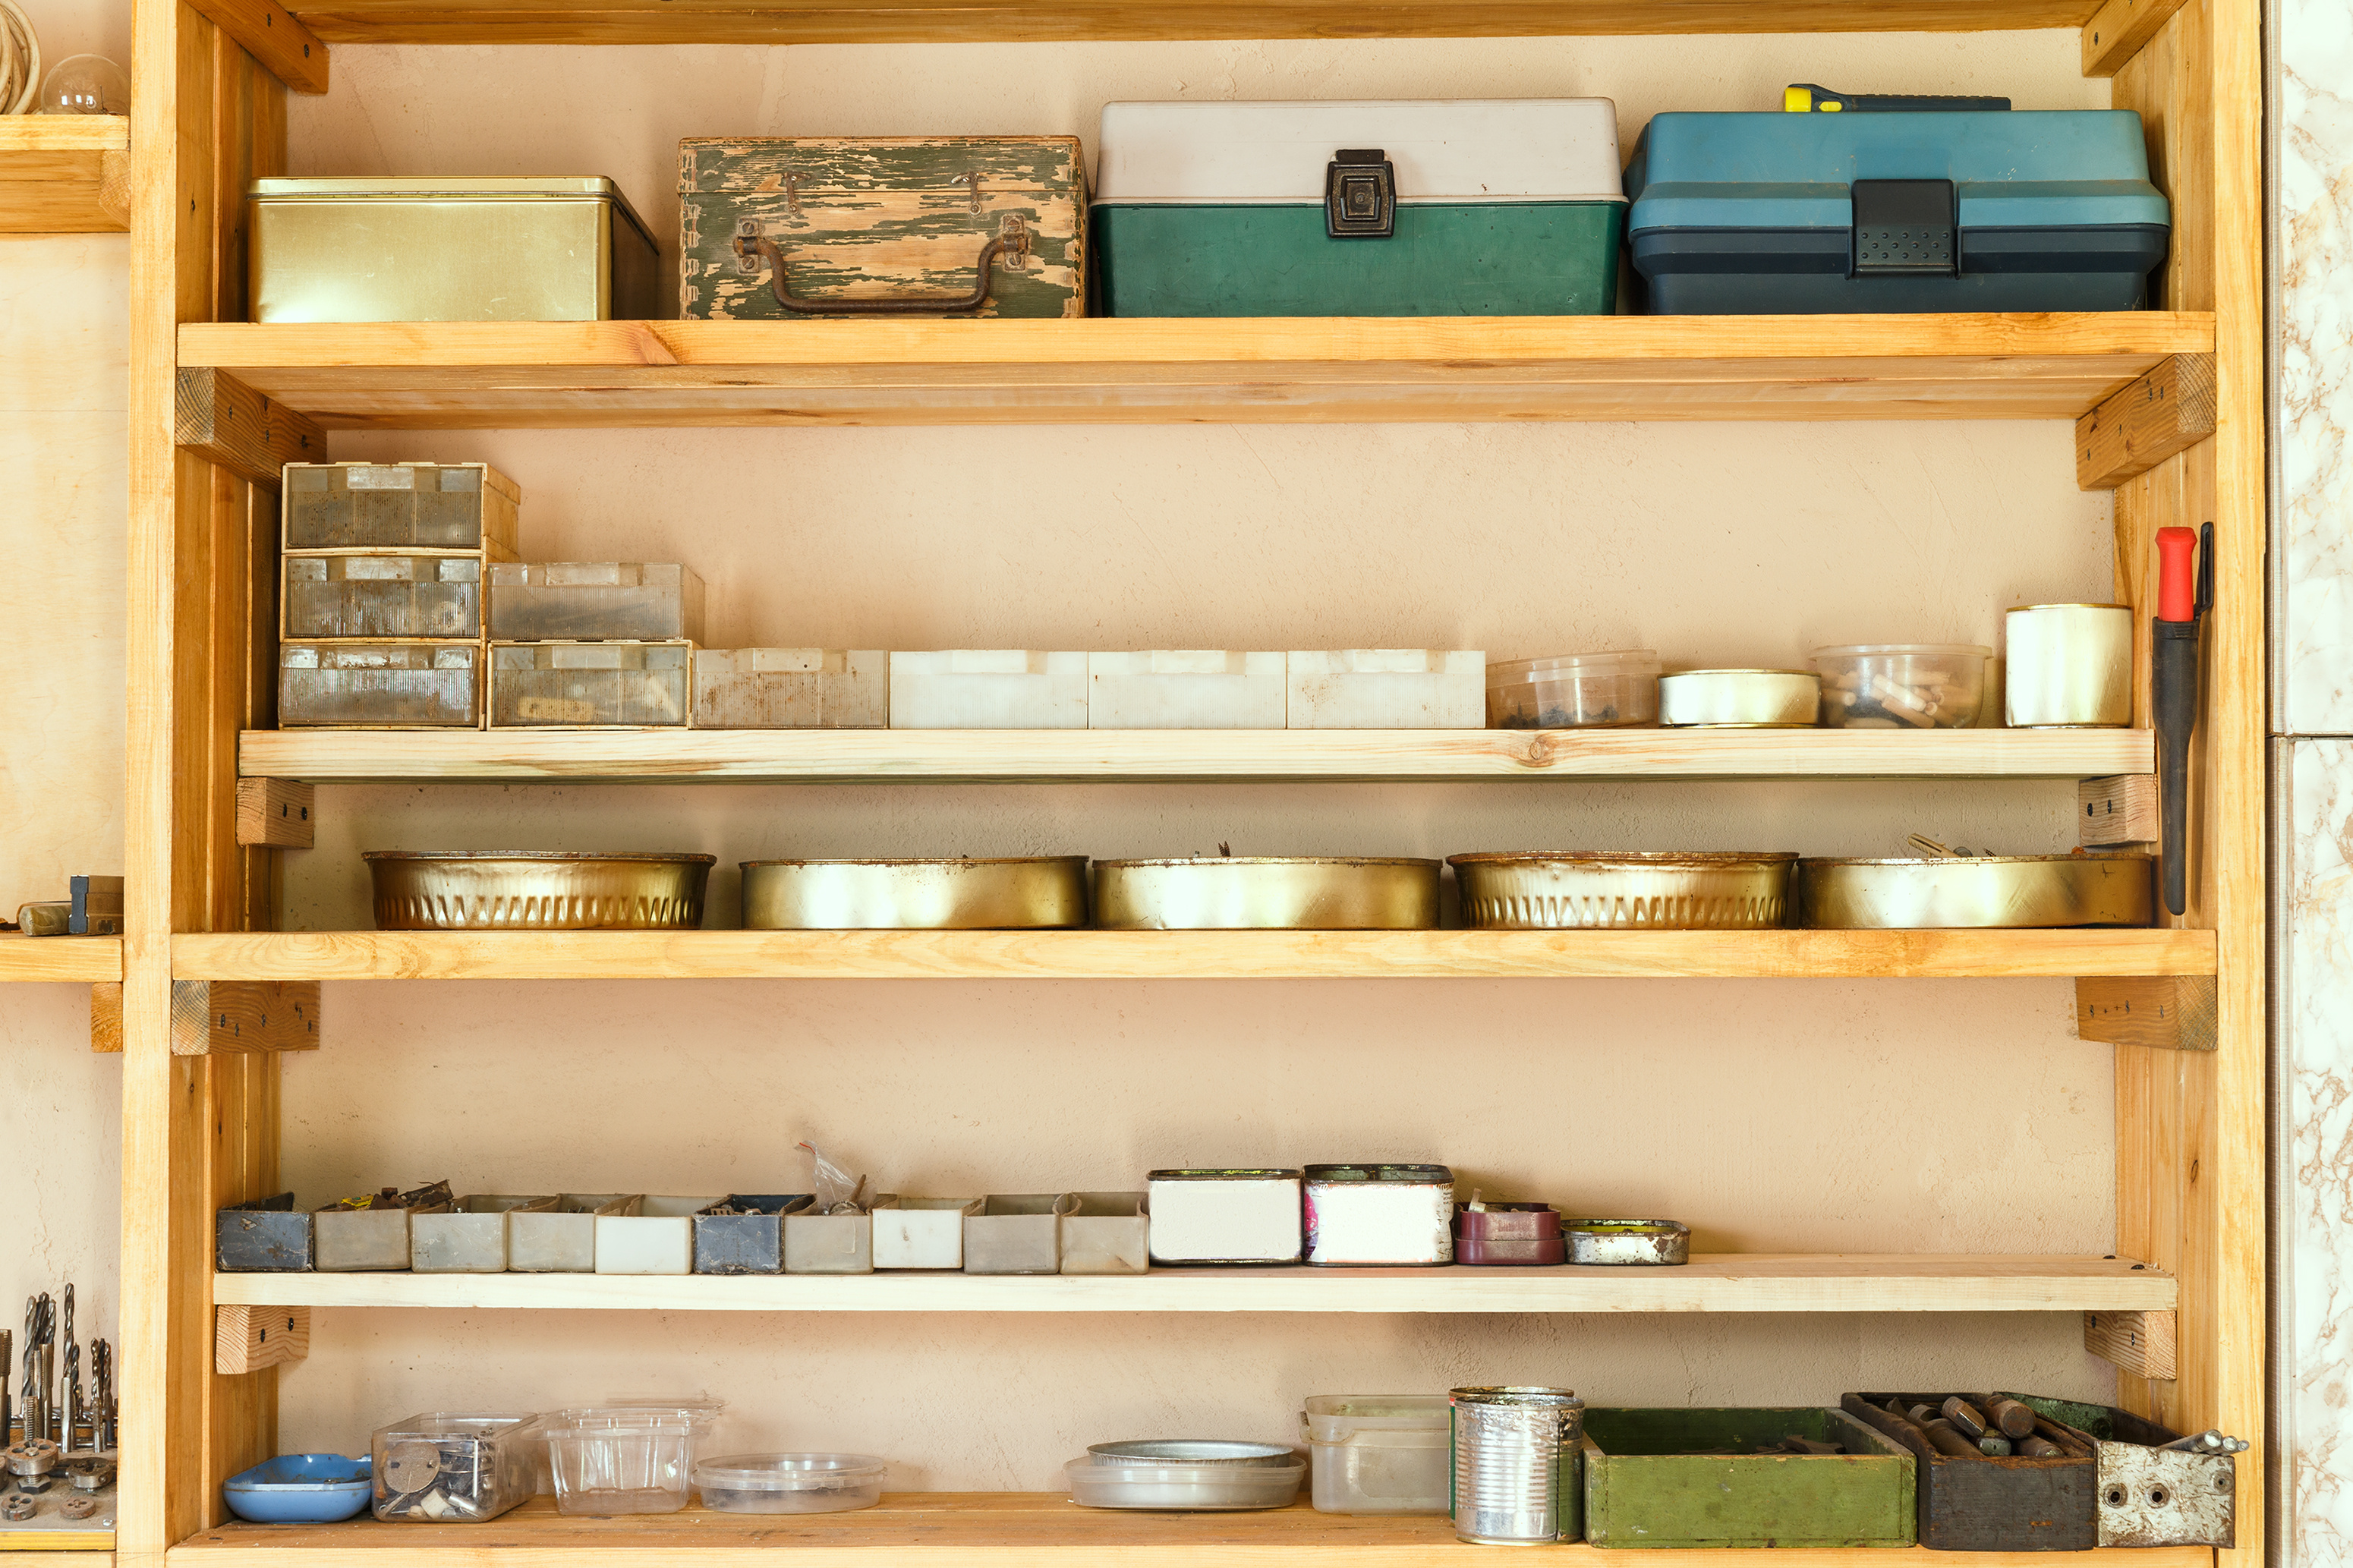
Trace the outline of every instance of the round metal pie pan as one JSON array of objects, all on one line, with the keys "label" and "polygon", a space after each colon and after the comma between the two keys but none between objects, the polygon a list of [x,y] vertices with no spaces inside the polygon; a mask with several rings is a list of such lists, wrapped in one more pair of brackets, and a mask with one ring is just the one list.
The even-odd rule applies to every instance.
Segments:
[{"label": "round metal pie pan", "polygon": [[1820,929],[1931,929],[2147,926],[2153,919],[2152,857],[2140,854],[1801,860],[1798,868],[1801,924]]},{"label": "round metal pie pan", "polygon": [[1284,929],[1303,930],[1410,930],[1437,926],[1440,861],[1417,858],[1220,858],[1099,861],[1095,862],[1095,922],[1105,930]]},{"label": "round metal pie pan", "polygon": [[369,851],[363,854],[372,875],[374,912],[378,930],[691,930],[701,928],[708,876],[716,858],[699,854],[644,853],[616,854],[534,851]]},{"label": "round metal pie pan", "polygon": [[1005,858],[913,858],[743,861],[742,922],[745,929],[848,930],[852,929],[1057,929],[1085,926],[1088,917],[1087,860],[1083,856]]},{"label": "round metal pie pan", "polygon": [[1531,852],[1464,854],[1448,858],[1459,882],[1465,926],[1491,930],[1611,929],[1638,930],[1752,930],[1782,927],[1788,921],[1789,875],[1798,858],[1794,852],[1694,852],[1639,853]]}]

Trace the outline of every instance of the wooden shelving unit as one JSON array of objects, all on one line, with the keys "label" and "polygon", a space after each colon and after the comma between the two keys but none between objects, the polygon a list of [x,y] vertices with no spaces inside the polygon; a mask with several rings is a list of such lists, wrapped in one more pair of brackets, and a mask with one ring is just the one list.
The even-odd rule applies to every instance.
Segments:
[{"label": "wooden shelving unit", "polygon": [[[2119,1401],[2181,1427],[2263,1434],[2262,444],[2255,0],[1877,0],[1767,9],[1728,1],[1206,0],[774,5],[750,0],[333,0],[310,10],[136,0],[127,938],[121,944],[125,1125],[122,1355],[125,1561],[304,1568],[765,1562],[1032,1565],[1044,1559],[1240,1568],[1295,1561],[1415,1568],[1463,1560],[1442,1520],[1362,1521],[1306,1511],[1190,1519],[1108,1517],[1043,1496],[902,1496],[871,1512],[794,1521],[691,1513],[638,1520],[560,1520],[542,1502],[488,1527],[352,1524],[286,1531],[221,1524],[216,1482],[276,1449],[276,1373],[214,1372],[215,1305],[972,1311],[2080,1310],[2175,1314],[2177,1376],[2119,1375]],[[2115,484],[2116,597],[2146,605],[2152,530],[2213,520],[2221,544],[2193,793],[2191,909],[2162,929],[2135,931],[1620,933],[282,933],[266,854],[235,841],[236,779],[561,782],[1605,778],[2090,778],[2149,771],[2148,735],[1259,735],[283,734],[259,730],[275,658],[264,594],[277,465],[329,429],[1530,419],[2076,419],[2180,356],[2212,356],[2213,427]],[[265,1053],[172,1054],[174,1005],[214,988],[354,979],[719,977],[2073,977],[2140,1005],[2201,1008],[2211,1026],[2116,1048],[2117,1259],[1723,1257],[1638,1278],[1458,1270],[1361,1279],[1302,1272],[1102,1279],[618,1280],[589,1277],[215,1276],[209,1248],[216,1207],[278,1191],[278,1058]],[[2175,219],[2158,311],[2090,315],[1517,320],[483,324],[262,327],[244,323],[240,191],[286,166],[284,83],[320,89],[331,43],[731,43],[1465,36],[2081,26],[2083,66],[2143,116]],[[2132,1552],[2129,1568],[2236,1568],[2261,1559],[2265,1453],[2241,1458],[2238,1548]],[[1899,1568],[1916,1552],[1778,1552],[1770,1568]],[[182,384],[204,388],[204,418],[181,425]],[[1716,1552],[1679,1568],[1736,1568],[1758,1557]]]},{"label": "wooden shelving unit", "polygon": [[129,227],[131,122],[123,117],[91,115],[51,116],[0,116],[0,234],[122,232]]},{"label": "wooden shelving unit", "polygon": [[55,937],[31,938],[0,933],[0,981],[115,983],[122,978],[122,942],[117,937]]},{"label": "wooden shelving unit", "polygon": [[2216,324],[2211,311],[2033,315],[1002,321],[690,321],[316,325],[199,322],[179,328],[179,364],[219,370],[272,402],[331,428],[1350,421],[2078,417],[2171,355],[2211,353]]},{"label": "wooden shelving unit", "polygon": [[1969,978],[2200,975],[2214,973],[2217,950],[2211,931],[2159,929],[2046,931],[897,931],[266,932],[189,934],[173,940],[173,975],[179,980],[299,981],[378,979],[924,979],[1609,978]]},{"label": "wooden shelving unit", "polygon": [[586,731],[246,731],[238,740],[241,775],[322,783],[374,781],[729,783],[1126,782],[1162,780],[1449,781],[1556,779],[2080,779],[2153,772],[2153,737],[2147,730],[1887,731],[1858,730],[1315,731],[718,731],[652,729]]}]

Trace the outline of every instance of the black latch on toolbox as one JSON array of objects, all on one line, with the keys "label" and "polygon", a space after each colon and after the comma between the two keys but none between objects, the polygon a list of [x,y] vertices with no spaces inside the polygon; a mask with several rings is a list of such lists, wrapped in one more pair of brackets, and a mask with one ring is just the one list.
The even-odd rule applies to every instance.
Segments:
[{"label": "black latch on toolbox", "polygon": [[1957,194],[1950,179],[1928,180],[1858,180],[1851,185],[1852,211],[1852,277],[1957,276]]},{"label": "black latch on toolbox", "polygon": [[1326,207],[1328,237],[1390,237],[1394,235],[1396,197],[1394,168],[1382,149],[1337,150],[1327,168]]}]

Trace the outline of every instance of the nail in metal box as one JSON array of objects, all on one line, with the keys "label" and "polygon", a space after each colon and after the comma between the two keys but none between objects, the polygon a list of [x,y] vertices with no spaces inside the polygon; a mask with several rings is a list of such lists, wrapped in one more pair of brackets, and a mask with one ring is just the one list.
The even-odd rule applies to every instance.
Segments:
[{"label": "nail in metal box", "polygon": [[964,1223],[964,1271],[972,1274],[1009,1275],[1048,1274],[1060,1272],[1060,1194],[1008,1195],[995,1194],[985,1198],[978,1212],[965,1215]]},{"label": "nail in metal box", "polygon": [[509,1271],[594,1273],[596,1261],[596,1242],[598,1215],[635,1215],[643,1201],[642,1194],[561,1194],[553,1210],[519,1212],[509,1216]]},{"label": "nail in metal box", "polygon": [[981,1200],[923,1198],[885,1194],[879,1196],[871,1215],[873,1225],[873,1262],[876,1269],[961,1269],[964,1263],[964,1217],[979,1211]]},{"label": "nail in metal box", "polygon": [[[1585,1412],[1585,1540],[1599,1547],[1908,1547],[1914,1543],[1915,1455],[1838,1409],[1804,1407],[1767,1409],[1594,1409]],[[1842,1445],[1843,1455],[1751,1453],[1792,1436]]]},{"label": "nail in metal box", "polygon": [[1067,1274],[1144,1274],[1150,1265],[1148,1196],[1143,1192],[1124,1193],[1082,1193],[1068,1194],[1060,1218],[1060,1272]]},{"label": "nail in metal box", "polygon": [[797,1213],[784,1216],[785,1273],[791,1274],[832,1275],[864,1275],[875,1272],[873,1254],[874,1224],[871,1215],[864,1213],[828,1215]]},{"label": "nail in metal box", "polygon": [[1150,1261],[1154,1264],[1298,1264],[1303,1252],[1302,1173],[1296,1169],[1174,1169],[1150,1172],[1148,1179]]},{"label": "nail in metal box", "polygon": [[485,463],[288,463],[281,468],[284,551],[404,548],[482,551],[492,560],[512,560],[519,552],[520,486]]},{"label": "nail in metal box", "polygon": [[[785,1215],[814,1202],[811,1194],[732,1194],[693,1215],[693,1273],[729,1276],[783,1273],[785,1269]],[[748,1212],[717,1213],[719,1209]]]},{"label": "nail in metal box", "polygon": [[452,1211],[414,1215],[410,1228],[412,1272],[424,1273],[492,1273],[507,1271],[510,1260],[510,1233],[515,1211],[552,1211],[559,1200],[554,1196],[464,1195]]},{"label": "nail in metal box", "polygon": [[693,1272],[694,1248],[692,1216],[723,1201],[723,1196],[649,1196],[643,1197],[635,1215],[599,1214],[595,1217],[596,1239],[595,1270],[597,1274],[654,1276],[686,1275]]},{"label": "nail in metal box", "polygon": [[610,179],[399,178],[267,178],[248,184],[250,316],[259,322],[642,321],[666,314],[658,251],[651,236]]},{"label": "nail in metal box", "polygon": [[290,1192],[226,1206],[216,1213],[216,1268],[222,1272],[312,1271],[312,1215],[295,1210],[295,1195]]}]

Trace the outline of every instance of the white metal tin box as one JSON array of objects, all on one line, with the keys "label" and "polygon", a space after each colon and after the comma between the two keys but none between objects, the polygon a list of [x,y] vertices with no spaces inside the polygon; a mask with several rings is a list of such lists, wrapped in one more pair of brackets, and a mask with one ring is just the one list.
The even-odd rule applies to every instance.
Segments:
[{"label": "white metal tin box", "polygon": [[692,1215],[724,1201],[724,1194],[700,1196],[645,1196],[635,1215],[596,1215],[595,1273],[616,1275],[686,1275],[693,1271]]},{"label": "white metal tin box", "polygon": [[1153,1264],[1298,1264],[1303,1252],[1302,1173],[1296,1169],[1174,1169],[1151,1172],[1148,1177],[1150,1259]]},{"label": "white metal tin box", "polygon": [[1485,726],[1485,658],[1481,651],[1428,649],[1294,650],[1288,655],[1288,727],[1301,729],[1480,729]]},{"label": "white metal tin box", "polygon": [[1084,729],[1088,724],[1088,657],[1085,653],[1018,650],[942,650],[891,653],[889,680],[890,728],[900,729]]},{"label": "white metal tin box", "polygon": [[1139,652],[1099,652],[1089,654],[1089,726],[1095,729],[1282,729],[1287,724],[1287,658],[1284,653],[1222,650],[1155,650]]},{"label": "white metal tin box", "polygon": [[1304,1173],[1303,1201],[1306,1263],[1315,1266],[1362,1267],[1434,1267],[1452,1262],[1453,1176],[1448,1166],[1434,1164],[1364,1163],[1308,1165]]}]

